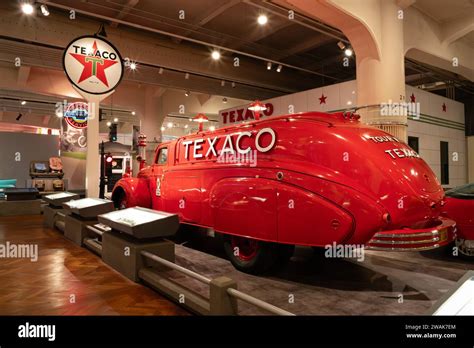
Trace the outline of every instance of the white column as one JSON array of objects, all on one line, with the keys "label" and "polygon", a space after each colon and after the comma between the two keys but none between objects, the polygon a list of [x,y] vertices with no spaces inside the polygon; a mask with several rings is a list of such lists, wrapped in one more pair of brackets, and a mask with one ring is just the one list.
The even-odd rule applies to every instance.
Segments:
[{"label": "white column", "polygon": [[[378,43],[380,51],[380,59],[376,59],[369,57],[364,57],[364,50],[359,50],[355,47],[357,63],[357,87],[358,105],[380,105],[380,103],[398,102],[405,101],[404,47],[403,24],[403,19],[399,19],[398,12],[400,9],[393,0],[380,1],[380,39]],[[361,110],[362,122],[371,124],[385,130],[404,141],[407,140],[407,116],[381,116],[379,107],[375,107],[368,110]]]}]

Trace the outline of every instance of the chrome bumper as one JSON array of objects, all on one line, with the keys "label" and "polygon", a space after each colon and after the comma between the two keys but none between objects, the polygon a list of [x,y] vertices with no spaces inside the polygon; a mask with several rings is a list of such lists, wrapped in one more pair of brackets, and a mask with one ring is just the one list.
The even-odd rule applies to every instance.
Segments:
[{"label": "chrome bumper", "polygon": [[434,249],[448,244],[456,238],[456,223],[452,220],[445,218],[440,218],[440,224],[434,227],[423,229],[407,229],[377,232],[367,244],[365,249],[374,250],[399,251],[418,251]]}]

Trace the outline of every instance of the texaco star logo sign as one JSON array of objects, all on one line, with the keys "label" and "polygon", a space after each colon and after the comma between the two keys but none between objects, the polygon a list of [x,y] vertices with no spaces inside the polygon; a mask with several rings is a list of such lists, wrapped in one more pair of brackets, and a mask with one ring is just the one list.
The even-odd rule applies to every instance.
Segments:
[{"label": "texaco star logo sign", "polygon": [[82,91],[87,93],[100,95],[105,94],[115,89],[122,79],[123,71],[122,57],[116,48],[109,42],[101,38],[93,36],[83,36],[72,41],[65,50],[63,57],[63,66],[68,78],[73,85]]}]

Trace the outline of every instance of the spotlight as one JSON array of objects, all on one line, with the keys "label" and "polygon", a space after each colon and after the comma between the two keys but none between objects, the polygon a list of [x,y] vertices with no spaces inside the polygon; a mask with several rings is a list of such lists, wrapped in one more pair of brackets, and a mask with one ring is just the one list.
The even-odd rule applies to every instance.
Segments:
[{"label": "spotlight", "polygon": [[280,66],[279,64],[276,70],[277,72],[281,72],[282,68],[282,67],[281,63]]},{"label": "spotlight", "polygon": [[23,115],[22,115],[20,112],[16,118],[16,121],[19,121],[21,119]]},{"label": "spotlight", "polygon": [[187,126],[189,125],[185,124],[184,127],[186,129],[189,127]]},{"label": "spotlight", "polygon": [[137,114],[135,113],[137,112],[133,111],[131,113],[133,116]]},{"label": "spotlight", "polygon": [[352,49],[348,48],[344,51],[344,52],[347,57],[348,57],[352,56],[353,52]]},{"label": "spotlight", "polygon": [[235,88],[236,86],[235,82],[232,82],[231,86],[232,84],[232,88]]},{"label": "spotlight", "polygon": [[109,121],[105,124],[109,127],[111,127],[112,123],[113,122]]},{"label": "spotlight", "polygon": [[350,101],[347,101],[347,105],[352,105],[352,101],[348,100]]},{"label": "spotlight", "polygon": [[209,129],[209,131],[215,131],[215,126],[210,126]]},{"label": "spotlight", "polygon": [[273,63],[269,62],[267,64],[267,70],[271,70],[272,66],[272,64]]},{"label": "spotlight", "polygon": [[138,65],[134,62],[131,62],[129,66],[131,70],[136,70],[137,66]]},{"label": "spotlight", "polygon": [[265,15],[263,14],[258,17],[257,21],[259,25],[265,25],[268,21],[268,17]]},{"label": "spotlight", "polygon": [[222,100],[223,103],[227,103],[228,99],[227,101],[227,98],[224,97]]},{"label": "spotlight", "polygon": [[212,59],[217,60],[219,60],[221,56],[219,51],[215,50],[213,50],[211,55]]},{"label": "spotlight", "polygon": [[113,119],[114,123],[118,123],[119,119],[117,118],[115,118]]},{"label": "spotlight", "polygon": [[40,6],[41,14],[42,12],[43,16],[49,16],[50,13],[47,6],[48,5],[44,5],[44,4]]},{"label": "spotlight", "polygon": [[173,123],[172,122],[168,122],[167,124],[167,128],[172,128],[173,127]]},{"label": "spotlight", "polygon": [[346,46],[345,45],[342,41],[340,41],[337,43],[338,47],[342,50],[345,49]]},{"label": "spotlight", "polygon": [[165,127],[163,126],[159,129],[161,129],[161,131],[165,131]]},{"label": "spotlight", "polygon": [[158,72],[159,74],[163,74],[163,69],[164,68],[160,67]]},{"label": "spotlight", "polygon": [[25,105],[27,103],[24,99],[22,102],[21,100],[21,105]]},{"label": "spotlight", "polygon": [[34,8],[32,4],[28,3],[23,3],[21,6],[21,8],[24,14],[29,15],[33,14],[34,10]]},{"label": "spotlight", "polygon": [[187,98],[190,94],[190,91],[185,91],[185,95]]}]

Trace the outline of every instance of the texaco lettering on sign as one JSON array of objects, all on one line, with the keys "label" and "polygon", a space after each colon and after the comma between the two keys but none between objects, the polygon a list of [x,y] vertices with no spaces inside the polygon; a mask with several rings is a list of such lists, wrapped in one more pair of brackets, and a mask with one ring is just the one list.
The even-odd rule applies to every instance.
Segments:
[{"label": "texaco lettering on sign", "polygon": [[66,74],[71,83],[77,88],[84,92],[98,95],[107,93],[115,89],[122,79],[123,71],[122,57],[116,48],[108,41],[98,37],[92,36],[84,36],[76,39],[71,42],[64,51],[63,60],[63,66]]}]

